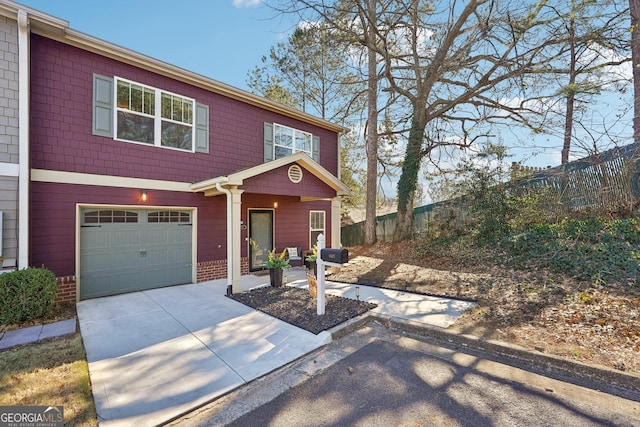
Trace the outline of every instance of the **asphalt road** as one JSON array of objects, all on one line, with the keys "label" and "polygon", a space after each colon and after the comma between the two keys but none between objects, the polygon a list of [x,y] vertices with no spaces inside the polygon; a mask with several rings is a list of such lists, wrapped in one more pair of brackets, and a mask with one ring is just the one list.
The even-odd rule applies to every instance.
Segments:
[{"label": "asphalt road", "polygon": [[640,426],[640,394],[621,397],[533,373],[526,369],[497,362],[488,355],[436,345],[375,324],[370,324],[295,363],[195,412],[175,421],[175,425],[280,426],[531,426]]}]

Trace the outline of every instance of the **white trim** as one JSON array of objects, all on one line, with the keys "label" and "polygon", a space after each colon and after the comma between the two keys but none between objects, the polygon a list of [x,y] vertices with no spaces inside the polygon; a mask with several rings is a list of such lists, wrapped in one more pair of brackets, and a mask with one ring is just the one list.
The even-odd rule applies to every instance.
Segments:
[{"label": "white trim", "polygon": [[[276,148],[279,147],[286,149],[290,149],[291,151],[290,155],[299,152],[307,153],[306,154],[311,157],[313,150],[313,133],[277,123],[273,123],[273,159],[282,158],[280,157],[276,157]],[[290,147],[276,143],[277,139],[276,140],[277,128],[283,129],[287,129],[291,131],[291,135],[292,139]],[[298,148],[296,142],[296,136],[297,132],[309,136],[309,151],[303,150]]]},{"label": "white trim", "polygon": [[27,268],[29,263],[29,228],[30,224],[29,201],[29,171],[30,141],[29,137],[30,127],[30,58],[30,38],[29,19],[25,10],[21,9],[17,11],[18,33],[18,59],[19,115],[18,119],[19,127],[19,166],[18,199],[18,269]]},{"label": "white trim", "polygon": [[[143,145],[169,149],[185,152],[195,153],[195,126],[196,100],[187,96],[176,93],[117,76],[114,79],[113,103],[114,109],[113,120],[114,140]],[[118,138],[118,113],[120,111],[152,119],[154,124],[154,140],[153,144],[128,139]],[[154,92],[154,114],[150,114],[146,112],[139,112],[118,106],[118,84],[120,81],[132,85],[139,86]],[[162,94],[174,96],[190,101],[192,108],[192,120],[191,124],[162,117]],[[181,125],[191,128],[191,149],[186,149],[164,145],[162,145],[162,121]]]},{"label": "white trim", "polygon": [[81,213],[83,209],[91,209],[95,208],[102,209],[114,209],[147,210],[191,211],[192,217],[192,283],[197,283],[197,252],[198,208],[185,206],[165,206],[155,205],[151,206],[131,205],[114,205],[104,204],[76,203],[76,210],[75,239],[75,251],[76,255],[75,260],[76,296],[76,301],[80,302],[81,272],[80,262],[81,244],[80,240],[82,219]]},{"label": "white trim", "polygon": [[338,195],[350,195],[351,191],[345,184],[340,181],[321,165],[315,161],[304,152],[298,152],[291,155],[274,160],[227,175],[191,184],[190,187],[193,192],[204,192],[205,196],[214,196],[222,193],[215,188],[217,183],[228,185],[241,186],[245,180],[290,164],[297,163],[336,191]]},{"label": "white trim", "polygon": [[14,163],[10,163],[0,162],[0,176],[19,177],[20,175],[20,164]]},{"label": "white trim", "polygon": [[184,192],[192,192],[189,184],[191,183],[126,177],[70,172],[39,169],[31,169],[31,181],[67,184],[89,185],[107,187],[132,188],[137,188],[153,190],[160,190]]}]

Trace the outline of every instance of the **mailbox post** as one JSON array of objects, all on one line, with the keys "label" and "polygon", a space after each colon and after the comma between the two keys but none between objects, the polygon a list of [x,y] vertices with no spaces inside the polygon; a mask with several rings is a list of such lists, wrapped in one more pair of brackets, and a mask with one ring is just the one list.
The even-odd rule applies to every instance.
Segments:
[{"label": "mailbox post", "polygon": [[343,264],[348,262],[348,251],[345,249],[333,249],[325,248],[325,238],[323,234],[319,234],[317,241],[318,256],[316,261],[317,265],[317,315],[325,315],[326,298],[325,295],[325,266],[338,267],[342,267]]}]

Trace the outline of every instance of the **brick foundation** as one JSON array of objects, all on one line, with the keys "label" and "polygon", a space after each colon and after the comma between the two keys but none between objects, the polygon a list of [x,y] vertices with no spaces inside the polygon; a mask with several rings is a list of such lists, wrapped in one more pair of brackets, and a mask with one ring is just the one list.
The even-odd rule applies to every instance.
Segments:
[{"label": "brick foundation", "polygon": [[57,277],[58,291],[55,302],[58,304],[65,303],[76,303],[76,276],[67,276],[65,277]]},{"label": "brick foundation", "polygon": [[[227,259],[222,260],[208,261],[197,263],[197,283],[212,280],[227,278]],[[248,258],[244,257],[241,260],[241,275],[249,274]]]}]

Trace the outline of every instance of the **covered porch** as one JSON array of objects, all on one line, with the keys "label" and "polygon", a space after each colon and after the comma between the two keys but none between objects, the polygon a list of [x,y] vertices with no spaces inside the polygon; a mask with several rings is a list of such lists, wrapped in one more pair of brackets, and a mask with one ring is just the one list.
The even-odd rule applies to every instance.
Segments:
[{"label": "covered porch", "polygon": [[[331,173],[304,153],[298,153],[230,174],[195,183],[190,186],[192,192],[203,193],[205,197],[226,196],[226,251],[227,283],[235,294],[242,291],[240,279],[242,272],[241,262],[243,250],[250,242],[247,233],[247,224],[243,220],[248,215],[242,202],[251,195],[253,202],[257,198],[262,199],[264,207],[277,208],[276,197],[285,197],[296,200],[296,204],[323,202],[327,205],[328,225],[328,247],[337,248],[341,247],[340,236],[340,219],[341,197],[350,194],[349,188]],[[283,232],[283,228],[288,228],[292,233],[308,232],[308,225],[304,225],[306,220],[289,217],[285,224],[278,224],[280,236]],[[282,239],[273,242],[273,246],[280,250],[294,242]]]}]

